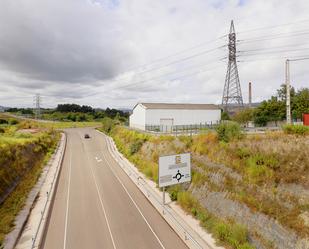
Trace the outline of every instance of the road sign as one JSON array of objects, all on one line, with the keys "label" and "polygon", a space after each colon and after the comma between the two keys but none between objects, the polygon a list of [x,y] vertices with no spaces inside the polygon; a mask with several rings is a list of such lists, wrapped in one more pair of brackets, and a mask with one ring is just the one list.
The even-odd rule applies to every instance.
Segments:
[{"label": "road sign", "polygon": [[191,181],[191,157],[190,153],[183,153],[185,154],[172,155],[159,157],[159,187],[163,187],[180,183],[188,182]]}]

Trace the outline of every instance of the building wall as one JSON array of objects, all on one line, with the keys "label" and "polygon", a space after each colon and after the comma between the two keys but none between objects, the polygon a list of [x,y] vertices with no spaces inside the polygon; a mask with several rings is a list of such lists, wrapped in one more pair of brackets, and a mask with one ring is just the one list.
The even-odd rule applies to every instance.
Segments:
[{"label": "building wall", "polygon": [[209,123],[207,124],[218,122],[221,118],[221,110],[188,110],[178,109],[174,110],[166,109],[146,109],[146,115],[145,120],[147,125],[160,125],[160,120],[163,119],[173,119],[173,125],[189,125],[198,124],[203,123],[201,124]]},{"label": "building wall", "polygon": [[129,120],[129,126],[135,128],[142,129],[140,130],[145,130],[145,111],[146,111],[144,107],[142,107],[139,103],[134,109],[132,114],[130,115]]}]

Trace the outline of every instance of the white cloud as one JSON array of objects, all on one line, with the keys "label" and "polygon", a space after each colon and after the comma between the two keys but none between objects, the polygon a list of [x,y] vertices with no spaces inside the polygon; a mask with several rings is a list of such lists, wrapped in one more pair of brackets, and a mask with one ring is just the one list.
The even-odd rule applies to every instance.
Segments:
[{"label": "white cloud", "polygon": [[[152,101],[220,103],[225,78],[226,64],[219,60],[228,55],[225,47],[211,52],[204,52],[223,45],[227,42],[225,38],[200,46],[181,54],[158,61],[146,67],[138,67],[218,37],[228,32],[230,20],[235,19],[235,27],[240,41],[239,50],[248,50],[265,49],[263,51],[247,52],[255,55],[239,57],[239,67],[239,71],[244,101],[247,101],[247,84],[250,80],[253,84],[253,101],[259,101],[272,95],[284,80],[284,59],[265,60],[276,57],[309,55],[308,45],[309,32],[309,21],[297,22],[307,18],[309,4],[308,0],[259,0],[208,0],[174,0],[170,1],[160,0],[46,0],[42,1],[2,0],[0,6],[0,87],[0,105],[32,106],[32,100],[29,96],[37,92],[42,93],[44,106],[54,106],[58,103],[73,102],[101,107],[111,106],[120,107],[131,107],[138,101]],[[291,65],[292,82],[296,88],[309,86],[308,61]],[[243,42],[252,38],[308,30],[308,34],[304,34],[255,42]],[[249,32],[240,32],[256,28],[294,22],[294,25],[285,25],[271,29],[261,29]],[[202,55],[176,63],[178,60],[198,53]],[[288,52],[273,52],[280,47]],[[293,47],[287,45],[292,45],[303,50],[292,51]],[[269,54],[257,55],[267,50]]]}]

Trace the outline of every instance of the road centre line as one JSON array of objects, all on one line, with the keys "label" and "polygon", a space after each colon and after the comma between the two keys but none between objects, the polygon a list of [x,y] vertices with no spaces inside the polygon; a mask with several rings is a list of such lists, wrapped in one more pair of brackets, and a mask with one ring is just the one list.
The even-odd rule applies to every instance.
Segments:
[{"label": "road centre line", "polygon": [[[132,197],[123,183],[118,176],[110,166],[108,161],[105,156],[103,152],[102,153],[103,157],[107,164],[108,167],[108,169],[109,167],[113,174],[122,186],[125,191],[138,211],[151,231],[154,235],[160,245],[163,249],[165,249],[164,245],[162,243],[153,229],[145,217],[136,203],[133,199]],[[106,145],[107,148],[107,142],[104,134],[104,138]],[[107,149],[107,150],[109,154],[108,147]],[[115,163],[117,163],[116,160]]]},{"label": "road centre line", "polygon": [[[110,235],[114,249],[116,249],[116,247],[113,236],[109,223],[106,212],[103,201],[101,197],[101,193],[100,193],[96,179],[92,168],[91,163],[90,165],[91,172],[93,177],[97,192],[98,198],[99,196],[100,204],[102,208],[107,225]],[[91,162],[89,156],[87,152],[86,151],[87,158],[90,164],[90,162]]]}]

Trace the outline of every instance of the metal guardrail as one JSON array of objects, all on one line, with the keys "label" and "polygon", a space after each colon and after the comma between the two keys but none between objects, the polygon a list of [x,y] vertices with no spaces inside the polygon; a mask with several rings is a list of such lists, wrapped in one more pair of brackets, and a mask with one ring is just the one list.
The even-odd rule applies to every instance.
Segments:
[{"label": "metal guardrail", "polygon": [[[135,172],[127,166],[124,166],[122,162],[120,162],[125,160],[123,156],[118,153],[113,153],[112,151],[118,152],[111,144],[113,143],[111,138],[107,137],[108,139],[108,148],[111,153],[116,161],[119,163],[122,168],[129,176],[133,176],[136,179],[137,185],[142,186],[144,187],[144,191],[142,191],[143,193],[147,195],[148,199],[152,198],[159,206],[162,206],[163,212],[163,214],[168,213],[173,220],[173,223],[177,226],[179,231],[183,234],[186,240],[190,240],[195,246],[195,248],[204,249],[205,249],[194,237],[178,220],[171,211],[170,209],[172,209],[167,205],[163,205],[162,200],[158,198],[158,197],[153,191],[145,180],[145,179],[140,176]],[[212,245],[211,247],[197,232],[197,234],[200,238],[202,240],[206,243],[209,249],[212,249]],[[117,155],[121,161],[119,161],[113,156],[116,156]]]},{"label": "metal guardrail", "polygon": [[[52,196],[53,189],[59,172],[61,164],[65,149],[65,145],[64,147],[61,156],[60,156],[58,161],[57,166],[53,179],[51,183],[50,192],[49,190],[46,194],[46,199],[43,210],[41,212],[41,217],[39,223],[39,224],[33,237],[32,238],[32,242],[31,249],[38,247],[40,246],[35,244],[38,240],[38,236],[42,225],[43,219],[44,221],[44,216],[47,210],[47,205],[50,200],[51,200]],[[42,182],[41,187],[45,184],[50,170],[50,166],[46,174],[44,181]],[[60,148],[61,142],[59,142],[59,143],[54,154],[54,157],[56,157],[57,153],[58,153]]]}]

